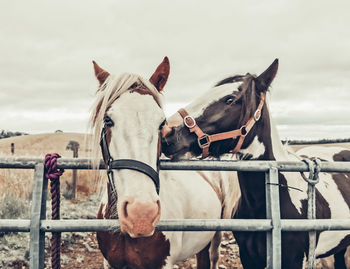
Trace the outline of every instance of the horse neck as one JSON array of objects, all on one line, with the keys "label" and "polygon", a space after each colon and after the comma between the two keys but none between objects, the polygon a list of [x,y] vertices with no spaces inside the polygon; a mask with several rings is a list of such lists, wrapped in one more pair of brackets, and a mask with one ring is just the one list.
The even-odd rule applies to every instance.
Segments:
[{"label": "horse neck", "polygon": [[293,159],[292,155],[287,150],[282,144],[275,124],[270,114],[269,109],[268,99],[266,99],[266,103],[264,108],[262,112],[261,119],[256,123],[255,128],[255,133],[250,135],[247,142],[248,143],[240,152],[241,158],[245,159],[249,159],[262,160],[266,160],[287,161]]},{"label": "horse neck", "polygon": [[[275,124],[271,118],[267,103],[263,111],[261,119],[256,123],[255,130],[257,130],[254,136],[250,138],[251,143],[240,152],[242,158],[244,158],[259,160],[271,160],[284,161],[290,159],[288,152],[283,146],[280,140]],[[249,215],[256,217],[265,217],[265,210],[266,206],[265,199],[265,172],[239,172],[238,177],[242,195],[241,208],[239,215],[243,214],[246,218]]]}]

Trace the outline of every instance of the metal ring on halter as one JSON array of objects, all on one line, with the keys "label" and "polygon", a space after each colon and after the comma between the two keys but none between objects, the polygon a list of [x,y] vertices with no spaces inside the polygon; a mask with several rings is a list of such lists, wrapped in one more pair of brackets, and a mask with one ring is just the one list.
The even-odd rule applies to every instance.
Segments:
[{"label": "metal ring on halter", "polygon": [[246,129],[246,125],[244,125],[239,129],[241,133],[241,136],[245,137],[248,133]]},{"label": "metal ring on halter", "polygon": [[261,115],[261,110],[259,109],[257,109],[254,114],[254,120],[257,121],[260,119]]},{"label": "metal ring on halter", "polygon": [[205,147],[209,146],[211,143],[209,136],[210,135],[204,134],[203,136],[197,139],[199,147],[203,149]]},{"label": "metal ring on halter", "polygon": [[[191,116],[188,115],[184,117],[184,124],[186,127],[191,129],[192,128],[196,126],[196,122],[194,118]],[[192,122],[192,124],[188,123],[187,120],[191,120]]]}]

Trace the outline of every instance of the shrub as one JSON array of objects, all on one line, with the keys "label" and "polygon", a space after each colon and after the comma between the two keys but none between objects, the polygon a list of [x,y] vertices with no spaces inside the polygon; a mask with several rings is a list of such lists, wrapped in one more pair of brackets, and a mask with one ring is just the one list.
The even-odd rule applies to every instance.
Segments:
[{"label": "shrub", "polygon": [[11,219],[22,218],[26,219],[29,218],[29,202],[26,200],[21,199],[10,194],[6,193],[0,199],[0,219]]}]

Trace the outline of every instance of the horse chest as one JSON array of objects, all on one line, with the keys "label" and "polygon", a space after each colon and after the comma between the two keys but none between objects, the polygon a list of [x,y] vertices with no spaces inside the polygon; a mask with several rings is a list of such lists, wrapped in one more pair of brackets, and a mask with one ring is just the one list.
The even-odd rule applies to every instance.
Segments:
[{"label": "horse chest", "polygon": [[150,237],[133,239],[126,235],[120,233],[98,232],[97,237],[100,249],[107,261],[115,268],[147,269],[152,269],[161,268],[165,265],[167,256],[169,256],[170,246],[169,240],[166,239],[163,233],[159,232],[154,233],[154,235]]},{"label": "horse chest", "polygon": [[[132,238],[128,235],[120,233],[101,232],[97,232],[97,238],[99,245],[99,247],[104,257],[113,268],[122,269],[122,268],[139,269],[155,269],[162,268],[166,263],[166,259],[170,254],[170,243],[169,241],[162,232],[156,232],[150,237]],[[101,204],[97,217],[99,219],[109,218],[109,207],[107,206],[106,210],[103,214],[104,204]]]}]

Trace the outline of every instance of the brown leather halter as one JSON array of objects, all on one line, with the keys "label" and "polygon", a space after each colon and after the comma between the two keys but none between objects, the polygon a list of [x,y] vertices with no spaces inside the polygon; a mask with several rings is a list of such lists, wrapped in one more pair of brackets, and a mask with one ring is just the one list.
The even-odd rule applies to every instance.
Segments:
[{"label": "brown leather halter", "polygon": [[230,139],[230,138],[235,139],[239,136],[239,139],[235,147],[231,153],[236,153],[240,150],[246,136],[250,131],[256,122],[260,119],[261,115],[261,111],[263,107],[265,100],[265,94],[261,92],[260,98],[260,102],[257,109],[252,117],[248,120],[246,124],[235,130],[220,133],[209,135],[203,132],[199,126],[196,123],[195,119],[187,113],[185,109],[181,108],[178,112],[184,120],[184,125],[191,131],[189,132],[193,132],[198,136],[197,141],[199,146],[202,150],[202,158],[206,158],[209,154],[209,148],[211,143],[214,142],[223,140]]}]

